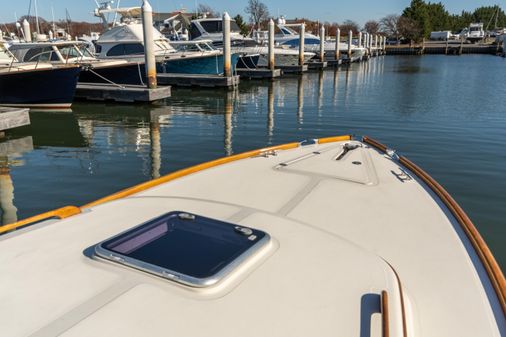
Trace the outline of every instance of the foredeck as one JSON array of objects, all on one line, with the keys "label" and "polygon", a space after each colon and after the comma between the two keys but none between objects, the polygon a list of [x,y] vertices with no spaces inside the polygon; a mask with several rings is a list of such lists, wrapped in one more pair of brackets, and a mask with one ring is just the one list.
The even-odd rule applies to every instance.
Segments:
[{"label": "foredeck", "polygon": [[[344,141],[273,152],[200,171],[121,199],[91,207],[82,213],[60,221],[42,223],[0,237],[0,321],[2,332],[9,336],[158,335],[181,336],[379,336],[387,324],[389,336],[504,336],[506,324],[490,281],[472,246],[457,221],[443,203],[412,174],[386,155],[362,143],[342,156]],[[271,245],[217,286],[198,290],[92,257],[91,247],[102,240],[159,215],[174,210],[190,212],[264,230],[274,238]]]}]

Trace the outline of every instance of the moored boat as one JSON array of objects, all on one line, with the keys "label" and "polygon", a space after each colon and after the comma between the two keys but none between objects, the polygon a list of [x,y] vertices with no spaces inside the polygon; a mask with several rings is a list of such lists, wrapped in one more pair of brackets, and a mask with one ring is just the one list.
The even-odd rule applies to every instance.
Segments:
[{"label": "moored boat", "polygon": [[53,41],[29,43],[17,43],[12,45],[9,49],[17,59],[23,62],[49,62],[53,64],[68,65],[77,65],[81,66],[82,70],[79,77],[79,82],[88,83],[108,83],[138,85],[146,84],[144,62],[130,62],[122,59],[100,60],[95,57],[87,48],[88,43],[81,41],[74,41]]},{"label": "moored boat", "polygon": [[[300,34],[293,29],[300,26],[300,24],[287,24],[285,17],[280,17],[277,21],[277,26],[279,30],[279,33],[275,35],[275,39],[276,43],[283,47],[296,49],[299,48],[300,40]],[[341,58],[347,59],[348,44],[334,40],[332,41],[324,41],[324,50],[327,55],[335,56],[336,44],[337,43],[337,47],[340,52]],[[304,35],[304,41],[305,51],[318,53],[320,48],[320,37],[306,32]],[[351,61],[359,60],[367,54],[366,48],[352,44],[351,49]]]},{"label": "moored boat", "polygon": [[0,307],[2,330],[8,336],[35,335],[112,335],[131,336],[150,335],[201,336],[261,336],[428,336],[506,336],[506,287],[503,274],[473,224],[447,192],[426,173],[406,158],[367,137],[360,141],[343,136],[289,144],[252,151],[189,168],[131,188],[81,207],[71,206],[4,227],[0,245],[2,283]]},{"label": "moored boat", "polygon": [[[230,33],[232,49],[234,52],[241,55],[237,64],[238,68],[247,68],[251,69],[259,66],[263,67],[268,65],[268,49],[265,44],[252,38],[244,37],[241,33],[239,28],[235,20],[231,20],[231,29]],[[208,40],[212,41],[213,45],[219,48],[223,47],[223,39],[222,18],[202,18],[202,19],[191,20],[190,35],[194,41]],[[297,51],[283,48],[274,48],[276,66],[288,66],[297,65],[299,60],[299,56]],[[305,52],[305,59],[310,59],[316,55],[311,52]]]},{"label": "moored boat", "polygon": [[[144,63],[144,41],[141,18],[140,17],[140,7],[134,7],[130,8],[120,8],[116,9],[100,8],[96,10],[95,15],[101,17],[105,26],[108,30],[102,34],[96,42],[96,51],[98,59],[123,59],[132,62]],[[170,43],[158,30],[154,29],[154,52],[157,64],[157,71],[163,73],[218,74],[223,73],[223,52],[208,45],[205,41],[201,43],[188,43],[188,47],[184,49],[176,50]],[[115,24],[109,28],[106,18],[106,14],[110,14],[118,13],[121,17],[121,23]],[[233,55],[233,59],[237,60],[237,56]]]},{"label": "moored boat", "polygon": [[81,68],[75,65],[55,65],[44,62],[35,62],[29,63],[19,62],[0,42],[0,54],[3,55],[0,59],[0,105],[7,106],[33,107],[42,108],[67,108],[71,106],[74,96]]}]

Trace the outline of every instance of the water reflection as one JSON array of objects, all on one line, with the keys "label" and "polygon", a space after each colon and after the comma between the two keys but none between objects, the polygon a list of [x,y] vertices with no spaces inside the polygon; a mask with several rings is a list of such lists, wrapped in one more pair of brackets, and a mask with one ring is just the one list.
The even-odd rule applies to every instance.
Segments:
[{"label": "water reflection", "polygon": [[321,116],[323,104],[323,89],[324,77],[325,71],[321,70],[318,75],[318,101],[317,106],[318,116]]},{"label": "water reflection", "polygon": [[[269,143],[271,143],[273,134],[274,134],[274,112],[275,114],[274,107],[275,96],[274,91],[274,83],[272,80],[269,84],[268,89],[268,116],[267,121],[268,119],[267,125],[269,141]],[[284,96],[280,94],[280,98]]]},{"label": "water reflection", "polygon": [[17,139],[9,139],[1,143],[0,144],[0,198],[1,224],[9,224],[18,220],[17,212],[17,208],[14,203],[15,198],[14,193],[14,185],[11,173],[11,168],[24,165],[24,162],[22,158],[23,154],[33,151],[33,139],[29,136],[25,136]]},{"label": "water reflection", "polygon": [[7,224],[12,223],[17,221],[17,209],[14,204],[14,187],[12,179],[10,174],[10,170],[7,163],[7,159],[5,157],[0,159],[0,209],[2,213],[2,217],[1,218],[2,224]]},{"label": "water reflection", "polygon": [[337,104],[338,91],[339,79],[339,69],[338,67],[334,69],[333,76],[333,106],[335,107]]},{"label": "water reflection", "polygon": [[299,76],[297,84],[297,110],[298,124],[303,124],[304,118],[304,111],[303,113],[304,107],[304,81],[307,77],[304,73],[304,75]]},{"label": "water reflection", "polygon": [[224,116],[225,120],[224,125],[224,142],[225,154],[228,156],[233,153],[232,141],[233,133],[233,126],[232,119],[234,111],[234,91],[228,92],[225,96],[225,103]]}]

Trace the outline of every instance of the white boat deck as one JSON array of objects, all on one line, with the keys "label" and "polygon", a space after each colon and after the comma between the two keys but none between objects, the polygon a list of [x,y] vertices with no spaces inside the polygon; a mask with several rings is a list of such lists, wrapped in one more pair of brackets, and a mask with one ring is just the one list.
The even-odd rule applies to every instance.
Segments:
[{"label": "white boat deck", "polygon": [[[100,205],[64,220],[46,222],[0,237],[0,318],[1,334],[7,336],[146,336],[382,336],[381,293],[388,292],[388,323],[390,336],[469,336],[506,336],[506,323],[485,271],[459,225],[442,203],[423,187],[416,178],[406,181],[398,164],[374,149],[364,146],[349,152],[340,160],[336,160],[344,142],[307,146],[270,155],[240,160],[192,174],[126,198]],[[272,244],[217,285],[202,289],[191,288],[126,267],[91,257],[93,245],[131,227],[170,211],[184,211],[264,230],[273,238]]]}]

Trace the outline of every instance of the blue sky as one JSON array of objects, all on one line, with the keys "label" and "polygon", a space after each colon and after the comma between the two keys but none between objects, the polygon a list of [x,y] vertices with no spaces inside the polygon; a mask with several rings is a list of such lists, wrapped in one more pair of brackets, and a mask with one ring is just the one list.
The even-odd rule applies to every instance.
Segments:
[{"label": "blue sky", "polygon": [[[379,19],[384,16],[393,13],[399,13],[409,4],[411,0],[391,0],[387,1],[365,0],[338,1],[334,0],[303,1],[299,0],[263,0],[269,9],[272,16],[284,15],[289,18],[300,17],[307,17],[312,19],[333,22],[341,22],[348,19],[354,20],[362,25],[369,19]],[[67,8],[73,20],[80,21],[99,22],[90,14],[95,6],[94,0],[37,0],[39,15],[47,19],[51,20],[51,5],[54,9],[56,19],[65,18],[65,8]],[[1,0],[0,22],[13,22],[16,13],[18,17],[27,13],[30,0]],[[196,3],[205,3],[220,12],[226,10],[232,15],[240,13],[244,15],[244,9],[248,0],[204,0]],[[478,0],[443,0],[442,2],[450,13],[458,13],[462,10],[471,10],[483,5],[494,5],[494,1]],[[155,10],[162,11],[172,11],[184,7],[190,10],[195,8],[196,1],[174,0],[150,0]],[[121,0],[121,6],[140,6],[141,0]]]}]

